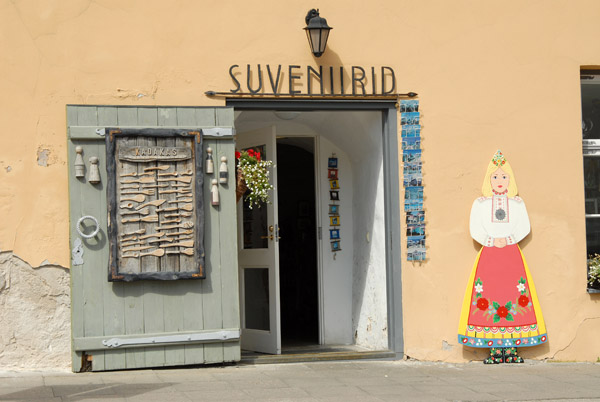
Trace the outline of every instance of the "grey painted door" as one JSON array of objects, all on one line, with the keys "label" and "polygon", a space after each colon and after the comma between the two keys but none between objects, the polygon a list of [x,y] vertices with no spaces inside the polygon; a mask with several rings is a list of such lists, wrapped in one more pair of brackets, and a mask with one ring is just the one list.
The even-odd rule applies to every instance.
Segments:
[{"label": "grey painted door", "polygon": [[[240,357],[239,289],[238,284],[234,163],[233,108],[67,106],[69,172],[70,222],[70,243],[73,254],[71,266],[72,338],[72,370],[77,371],[86,368],[94,371],[239,361]],[[205,150],[211,146],[216,173],[204,175],[204,218],[205,279],[162,281],[108,282],[109,246],[107,236],[107,177],[104,127],[123,128],[179,128],[202,129]],[[227,156],[230,185],[219,185],[220,206],[213,206],[210,201],[211,180],[218,175],[219,159]],[[93,216],[98,220],[99,230],[97,235],[89,239],[82,238],[75,227],[82,216]],[[76,146],[82,146],[86,177],[75,177]],[[94,184],[89,182],[91,156],[99,159],[100,183]],[[95,225],[91,218],[81,222],[80,229],[85,236],[91,234]]]}]

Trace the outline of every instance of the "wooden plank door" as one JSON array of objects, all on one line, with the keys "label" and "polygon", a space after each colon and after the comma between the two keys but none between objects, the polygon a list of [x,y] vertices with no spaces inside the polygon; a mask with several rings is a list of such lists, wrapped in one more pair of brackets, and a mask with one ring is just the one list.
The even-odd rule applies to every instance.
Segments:
[{"label": "wooden plank door", "polygon": [[[218,162],[214,174],[205,176],[203,188],[205,224],[204,239],[206,279],[165,281],[108,282],[109,246],[107,236],[107,179],[104,128],[186,128],[203,130],[204,149],[211,146],[215,162],[226,156],[229,176],[234,178],[233,110],[229,108],[191,108],[84,106],[67,106],[69,170],[70,221],[70,243],[73,254],[71,269],[72,333],[72,371],[90,368],[94,371],[209,363],[231,362],[240,360],[239,319],[235,194],[235,184],[219,186],[220,206],[210,206],[210,182],[218,173]],[[94,216],[98,221],[100,231],[90,239],[81,238],[76,229],[77,221],[84,216]],[[90,157],[99,158],[100,183],[89,183]],[[83,178],[75,176],[76,149],[82,147],[86,171]],[[84,235],[89,235],[95,224],[88,218],[79,225]],[[177,146],[177,139],[173,139],[173,146]]]}]

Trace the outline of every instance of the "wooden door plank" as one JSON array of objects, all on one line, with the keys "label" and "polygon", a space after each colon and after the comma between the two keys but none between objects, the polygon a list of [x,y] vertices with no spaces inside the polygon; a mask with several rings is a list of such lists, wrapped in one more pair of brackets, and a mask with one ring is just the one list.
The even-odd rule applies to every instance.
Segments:
[{"label": "wooden door plank", "polygon": [[118,123],[118,107],[99,106],[97,110],[98,118],[98,122],[99,126],[111,127],[115,127]]},{"label": "wooden door plank", "polygon": [[[83,286],[83,265],[76,266],[71,263],[70,277],[71,295],[71,330],[72,338],[84,337]],[[71,252],[73,248],[75,240],[80,238],[75,228],[77,221],[82,215],[80,193],[83,179],[78,179],[74,175],[72,162],[69,167],[70,217],[70,238]],[[76,352],[72,352],[72,370],[78,373],[81,369],[81,353]],[[82,142],[68,142],[68,151],[69,155],[75,155],[75,146],[82,146]],[[83,258],[87,257],[85,249]]]},{"label": "wooden door plank", "polygon": [[[108,282],[107,278],[108,274],[108,265],[109,249],[108,244],[101,251],[102,262],[99,269],[103,269],[105,278],[102,282],[104,305],[104,335],[120,335],[125,333],[124,283],[120,282]],[[126,367],[126,350],[105,350],[105,370],[121,369]],[[98,107],[98,124],[101,126],[114,127],[118,124],[117,115],[117,108],[113,107]],[[105,189],[108,178],[106,177],[106,169],[101,169],[101,178]],[[100,164],[105,167],[107,156],[105,152],[100,152]],[[102,210],[107,212],[107,198],[105,194],[101,201],[101,206]],[[105,219],[107,219],[107,214],[105,213]]]},{"label": "wooden door plank", "polygon": [[[100,153],[104,154],[103,143],[94,142],[83,145],[84,151],[84,161],[88,169],[86,173],[86,183],[80,187],[81,216],[88,215],[94,216],[98,220],[101,229],[98,235],[91,239],[82,239],[84,250],[83,281],[84,336],[99,336],[104,334],[104,322],[103,293],[101,281],[105,281],[106,277],[102,278],[102,248],[106,246],[106,218],[99,201],[106,194],[103,190],[104,182],[97,184],[89,184],[89,158],[94,157],[100,158]],[[78,111],[78,125],[98,125],[97,106],[79,106]],[[93,355],[92,370],[104,370],[104,351],[95,351]],[[104,164],[98,164],[102,181],[102,172],[105,168]],[[89,226],[91,221],[86,221]],[[105,173],[103,178],[107,179]]]},{"label": "wooden door plank", "polygon": [[198,126],[203,127],[208,127],[215,126],[216,121],[215,108],[196,108],[195,113],[196,119]]},{"label": "wooden door plank", "polygon": [[[147,281],[144,286],[144,293],[143,297],[144,305],[144,329],[145,333],[151,333],[164,332],[164,299],[162,281]],[[162,345],[161,347],[145,348],[145,361],[147,367],[156,367],[165,365],[165,349]],[[138,117],[137,126],[152,127],[158,125],[158,112],[156,108],[148,108],[140,107],[138,110]],[[158,257],[149,256],[142,258],[142,272],[151,272],[159,270],[159,261]],[[138,144],[144,141],[146,145],[156,145],[156,139],[146,139],[138,138]],[[148,225],[147,231],[154,227],[153,223]],[[144,171],[141,167],[138,170]]]},{"label": "wooden door plank", "polygon": [[[80,186],[84,184],[84,179],[76,178],[74,174],[74,169],[75,147],[82,144],[79,142],[68,141],[68,146],[67,150],[70,163],[68,167],[70,207],[70,222],[69,226],[70,234],[70,243],[71,251],[73,250],[75,239],[79,238],[75,228],[75,225],[81,214]],[[71,332],[72,338],[84,337],[83,315],[83,265],[74,266],[71,262],[70,278],[71,296]],[[67,106],[67,127],[77,126],[78,114],[78,107],[74,106]],[[72,351],[72,371],[79,372],[82,366],[81,353]]]},{"label": "wooden door plank", "polygon": [[[225,213],[220,213],[219,226],[220,251],[221,271],[222,301],[223,327],[228,328],[240,328],[239,293],[231,289],[239,289],[238,278],[237,245],[237,229],[235,189],[235,164],[234,145],[232,140],[220,140],[217,157],[218,161],[222,155],[226,157],[229,177],[228,184],[220,186],[220,206],[222,211],[229,211]],[[239,361],[241,357],[240,341],[223,343],[224,362]]]},{"label": "wooden door plank", "polygon": [[[144,287],[144,282],[134,282],[132,283],[124,284],[124,305],[125,327],[125,334],[131,335],[144,333],[144,305],[143,301]],[[126,349],[126,368],[141,368],[146,367],[144,349]],[[137,125],[137,108],[118,108],[117,114],[119,126],[133,126]],[[125,265],[129,264],[137,272],[141,272],[141,267],[138,259],[128,259],[122,262]],[[123,164],[124,172],[129,173],[137,170],[133,163]],[[139,228],[139,224],[136,224],[134,230]]]},{"label": "wooden door plank", "polygon": [[[220,213],[220,206],[211,206],[211,180],[215,178],[215,173],[211,174],[205,174],[204,189],[204,195],[205,225],[206,279],[203,280],[203,310],[204,328],[216,329],[223,328],[222,313],[222,305],[220,247],[219,241],[220,237],[220,229],[219,225]],[[223,361],[223,343],[215,343],[213,344],[206,344],[204,350],[204,356],[206,363],[215,363]],[[206,159],[206,148],[211,147],[214,155],[218,155],[218,140],[206,140],[203,158]]]},{"label": "wooden door plank", "polygon": [[98,118],[97,113],[97,106],[77,106],[77,124],[75,125],[82,126],[97,125]]},{"label": "wooden door plank", "polygon": [[[188,281],[174,281],[176,282],[163,283],[164,291],[164,302],[165,320],[164,325],[165,331],[171,332],[175,332],[183,330],[183,297],[181,292],[186,286]],[[183,346],[165,346],[165,365],[180,365],[185,363],[185,355]],[[174,126],[178,125],[176,108],[158,108],[158,126]],[[175,255],[172,255],[161,258],[161,264],[166,265],[160,269],[162,270],[179,272],[179,256]],[[173,163],[165,173],[170,173],[187,170],[189,163],[183,162]],[[165,146],[184,146],[184,140],[171,138],[163,140]],[[176,194],[165,194],[163,198],[172,201],[176,199]]]},{"label": "wooden door plank", "polygon": [[234,109],[231,107],[224,107],[226,108],[221,107],[215,109],[216,127],[233,127],[234,123]]},{"label": "wooden door plank", "polygon": [[192,127],[201,126],[197,123],[196,114],[196,108],[176,108],[176,113],[178,125],[184,127]]},{"label": "wooden door plank", "polygon": [[[187,281],[188,289],[183,293],[182,302],[183,326],[183,330],[199,330],[203,329],[202,299],[203,279],[196,281]],[[186,345],[184,348],[185,353],[184,360],[184,364],[199,364],[204,363],[204,344],[197,344],[195,345]],[[177,108],[176,112],[178,125],[183,126],[192,127],[199,126],[196,116],[196,108]],[[186,262],[183,259],[181,263],[181,269],[186,270]]]},{"label": "wooden door plank", "polygon": [[[222,301],[223,327],[229,327],[240,328],[239,295],[237,251],[237,220],[235,194],[235,145],[233,140],[220,140],[216,161],[219,161],[221,156],[226,156],[229,178],[228,185],[220,186],[221,206],[221,211],[228,211],[228,213],[221,213],[219,221],[220,229],[220,235]],[[234,126],[234,108],[217,108],[215,112],[216,120],[216,126],[230,127]],[[241,357],[241,349],[240,342],[223,343],[223,355],[224,361],[239,361]]]},{"label": "wooden door plank", "polygon": [[[158,108],[158,126],[173,126],[177,125],[177,121],[176,108]],[[161,264],[165,263],[165,267],[161,267],[161,270],[179,272],[179,257],[176,255],[167,255],[161,259]],[[162,172],[167,173],[172,173],[177,171],[184,164],[180,163],[168,163],[169,168]],[[172,147],[176,145],[176,140],[173,138],[169,138],[160,140],[164,146]],[[160,198],[166,199],[168,203],[176,200],[176,194],[163,194]],[[160,215],[160,219],[163,220],[164,215]],[[170,230],[167,232],[173,232],[177,230]]]}]

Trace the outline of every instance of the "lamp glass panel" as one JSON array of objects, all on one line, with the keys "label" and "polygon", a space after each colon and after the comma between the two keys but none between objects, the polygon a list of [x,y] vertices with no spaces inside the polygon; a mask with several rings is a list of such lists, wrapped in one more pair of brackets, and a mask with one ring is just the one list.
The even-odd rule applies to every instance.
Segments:
[{"label": "lamp glass panel", "polygon": [[310,30],[311,42],[311,46],[313,53],[317,52],[321,52],[320,47],[321,49],[321,42],[320,44],[321,36],[321,30],[319,29],[312,29]]},{"label": "lamp glass panel", "polygon": [[326,45],[328,39],[329,31],[331,30],[327,29],[321,29],[320,41],[321,39],[319,51],[322,53],[324,53]]},{"label": "lamp glass panel", "polygon": [[311,50],[311,52],[314,52],[314,46],[312,38],[312,30],[308,29],[304,30],[306,31],[307,36]]}]

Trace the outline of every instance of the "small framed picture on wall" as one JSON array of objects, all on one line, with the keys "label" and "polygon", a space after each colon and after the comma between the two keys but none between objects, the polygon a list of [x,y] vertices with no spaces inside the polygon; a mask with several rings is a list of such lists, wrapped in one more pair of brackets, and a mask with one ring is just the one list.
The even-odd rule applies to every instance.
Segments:
[{"label": "small framed picture on wall", "polygon": [[340,239],[340,230],[338,229],[331,229],[329,230],[330,234],[330,239],[333,240]]},{"label": "small framed picture on wall", "polygon": [[339,226],[340,224],[340,217],[338,216],[330,216],[330,226]]},{"label": "small framed picture on wall", "polygon": [[334,168],[329,168],[328,171],[328,179],[333,180],[337,180],[338,178],[338,170]]},{"label": "small framed picture on wall", "polygon": [[332,215],[339,215],[340,206],[336,204],[330,204],[329,207],[329,214]]},{"label": "small framed picture on wall", "polygon": [[337,201],[339,201],[339,191],[330,191],[330,200]]},{"label": "small framed picture on wall", "polygon": [[339,181],[337,180],[330,180],[330,188],[333,189],[337,189],[341,188],[339,186]]},{"label": "small framed picture on wall", "polygon": [[335,252],[336,251],[340,251],[341,249],[341,244],[340,240],[336,240],[331,242],[331,251]]},{"label": "small framed picture on wall", "polygon": [[330,157],[329,159],[328,157],[328,168],[333,168],[337,169],[338,167],[338,158],[334,157]]}]

